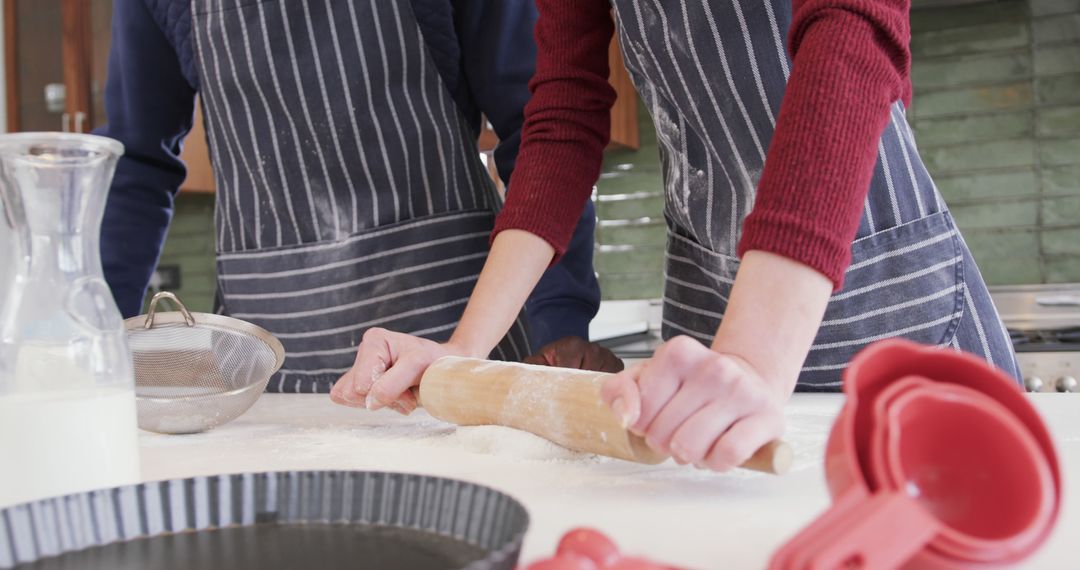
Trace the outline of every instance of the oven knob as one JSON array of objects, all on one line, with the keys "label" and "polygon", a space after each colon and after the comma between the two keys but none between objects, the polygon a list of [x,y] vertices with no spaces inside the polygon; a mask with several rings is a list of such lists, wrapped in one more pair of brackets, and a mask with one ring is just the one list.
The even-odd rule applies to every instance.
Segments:
[{"label": "oven knob", "polygon": [[1041,392],[1044,386],[1044,381],[1040,377],[1036,376],[1031,376],[1024,379],[1024,383],[1025,387],[1028,392]]},{"label": "oven knob", "polygon": [[1080,383],[1076,378],[1069,376],[1063,376],[1057,380],[1056,386],[1057,392],[1076,392],[1080,391]]}]

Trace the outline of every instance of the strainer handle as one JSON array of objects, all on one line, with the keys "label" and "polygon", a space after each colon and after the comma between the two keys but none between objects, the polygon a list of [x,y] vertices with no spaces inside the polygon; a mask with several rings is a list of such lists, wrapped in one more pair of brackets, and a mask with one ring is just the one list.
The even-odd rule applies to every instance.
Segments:
[{"label": "strainer handle", "polygon": [[153,326],[157,305],[162,299],[167,299],[180,310],[188,327],[196,325],[194,318],[177,296],[170,292],[163,291],[156,294],[152,297],[144,325],[144,329],[151,329]]}]

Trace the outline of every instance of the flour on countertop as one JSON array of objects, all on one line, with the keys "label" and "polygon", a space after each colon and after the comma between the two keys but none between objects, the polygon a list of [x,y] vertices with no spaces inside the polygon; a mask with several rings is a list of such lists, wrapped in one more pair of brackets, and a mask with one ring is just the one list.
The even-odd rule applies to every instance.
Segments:
[{"label": "flour on countertop", "polygon": [[451,433],[436,440],[439,444],[451,445],[472,453],[494,455],[513,460],[526,461],[578,461],[596,458],[595,456],[570,450],[528,432],[500,426],[469,426],[458,428]]},{"label": "flour on countertop", "polygon": [[[604,478],[608,486],[680,483],[689,484],[688,492],[701,486],[736,485],[768,475],[738,469],[722,475],[668,462],[656,466],[642,465],[570,450],[528,432],[500,426],[480,426],[460,427],[434,419],[421,410],[405,418],[388,411],[366,412],[343,407],[327,406],[316,415],[310,412],[311,404],[303,398],[292,399],[280,398],[264,414],[258,409],[221,428],[200,434],[173,436],[144,433],[140,436],[151,447],[163,450],[190,446],[192,442],[215,443],[225,455],[249,453],[252,448],[259,448],[276,457],[287,457],[288,464],[296,466],[319,465],[341,468],[373,468],[428,472],[433,463],[450,461],[459,466],[464,454],[483,459],[484,468],[535,468],[537,473],[552,469],[574,468],[572,472],[580,481],[562,479],[559,484],[565,486]],[[828,410],[793,408],[787,410],[787,430],[784,437],[794,450],[793,472],[820,469],[824,446],[820,431],[835,415]]]},{"label": "flour on countertop", "polygon": [[277,437],[292,441],[303,439],[302,454],[309,457],[330,457],[370,451],[383,455],[389,452],[396,455],[400,451],[403,460],[414,455],[419,463],[428,460],[418,447],[447,452],[460,452],[489,456],[514,463],[564,463],[568,462],[595,463],[615,460],[570,450],[531,433],[503,426],[456,426],[427,417],[415,415],[385,423],[354,423],[348,426],[336,421],[325,425],[311,424],[292,430],[279,430],[269,426],[259,427],[257,432],[248,435],[269,443]]}]

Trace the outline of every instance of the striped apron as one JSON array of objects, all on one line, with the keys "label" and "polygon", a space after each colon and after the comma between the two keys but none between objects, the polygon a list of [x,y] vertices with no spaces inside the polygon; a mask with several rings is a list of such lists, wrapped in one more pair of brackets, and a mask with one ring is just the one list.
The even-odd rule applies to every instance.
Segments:
[{"label": "striped apron", "polygon": [[[430,56],[408,0],[192,0],[192,21],[204,114],[217,187],[216,222],[220,311],[263,327],[279,338],[287,351],[283,368],[269,384],[269,391],[326,392],[351,365],[365,329],[377,326],[441,341],[448,339],[461,315],[487,255],[489,236],[500,199],[476,152],[476,137],[447,91]],[[517,360],[527,355],[530,340],[520,317],[491,357]]]},{"label": "striped apron", "polygon": [[[614,16],[627,67],[656,124],[666,192],[665,216],[669,227],[663,319],[663,337],[685,334],[710,344],[722,318],[738,266],[736,248],[744,220],[751,209],[791,67],[784,42],[791,22],[790,0],[743,0],[707,1],[613,0]],[[1012,346],[973,259],[918,153],[901,101],[891,107],[891,119],[878,144],[878,160],[842,290],[832,295],[822,324],[802,369],[798,385],[801,390],[836,390],[841,385],[840,374],[852,356],[871,341],[902,336],[921,343],[970,351],[1019,378]]]}]

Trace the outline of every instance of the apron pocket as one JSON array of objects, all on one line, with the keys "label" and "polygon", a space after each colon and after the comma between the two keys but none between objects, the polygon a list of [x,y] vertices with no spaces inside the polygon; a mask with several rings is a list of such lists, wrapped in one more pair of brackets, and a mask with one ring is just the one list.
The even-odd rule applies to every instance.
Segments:
[{"label": "apron pocket", "polygon": [[942,346],[951,342],[963,313],[964,302],[964,246],[948,211],[937,213],[854,241],[852,263],[846,272],[844,289],[832,295],[821,327],[809,353],[799,380],[799,388],[809,390],[835,390],[841,386],[840,374],[854,355],[868,344],[885,338],[902,337],[922,344]]},{"label": "apron pocket", "polygon": [[711,344],[727,304],[733,282],[739,266],[739,260],[735,257],[711,251],[684,233],[675,224],[669,224],[666,259],[666,275],[663,304],[662,336],[666,339],[679,335],[687,335],[697,339],[707,345]]},{"label": "apron pocket", "polygon": [[[442,341],[447,340],[458,322],[485,261],[494,213],[486,210],[456,212],[414,219],[356,234],[342,240],[218,255],[219,285],[224,313],[256,324],[273,333],[285,346],[286,358],[282,371],[269,384],[272,391],[327,392],[335,380],[352,365],[358,344],[367,328],[380,327]],[[525,355],[529,345],[526,330],[520,319],[492,356],[514,360]]]},{"label": "apron pocket", "polygon": [[[844,289],[832,295],[821,327],[805,362],[798,384],[800,390],[837,390],[841,384],[841,374],[850,359],[870,342],[893,337],[902,337],[928,345],[944,345],[951,342],[963,313],[964,302],[964,247],[949,212],[940,212],[854,241],[852,263],[846,272]],[[669,232],[664,308],[663,336],[689,335],[709,345],[722,318],[739,265],[738,259],[711,251],[679,232]]]}]

